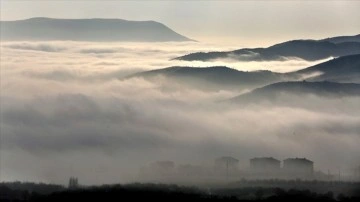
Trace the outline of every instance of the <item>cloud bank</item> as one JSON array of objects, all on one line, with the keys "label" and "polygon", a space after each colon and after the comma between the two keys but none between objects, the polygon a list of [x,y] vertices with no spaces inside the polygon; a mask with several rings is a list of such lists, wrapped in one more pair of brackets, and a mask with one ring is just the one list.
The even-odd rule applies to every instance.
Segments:
[{"label": "cloud bank", "polygon": [[[138,71],[165,67],[179,64],[167,59],[191,50],[207,49],[210,47],[192,43],[169,43],[156,45],[127,43],[117,44],[63,42],[52,42],[48,48],[42,43],[19,42],[1,44],[1,143],[0,174],[1,180],[28,180],[61,183],[66,183],[69,176],[76,176],[85,184],[117,183],[137,180],[138,169],[142,166],[158,160],[173,160],[177,163],[191,163],[203,165],[211,165],[216,157],[226,155],[234,156],[240,160],[240,166],[245,169],[248,165],[248,159],[257,156],[272,156],[282,159],[289,157],[307,157],[315,162],[315,169],[330,169],[334,172],[339,166],[345,171],[360,163],[360,116],[360,98],[325,99],[317,96],[303,97],[310,107],[293,107],[260,103],[247,106],[236,106],[217,101],[236,96],[239,92],[225,91],[209,92],[188,88],[166,81],[151,82],[138,78],[123,80],[116,79]],[[252,64],[248,62],[247,66],[271,66],[271,63]],[[289,65],[297,61],[288,61],[282,64],[284,69]],[[302,61],[300,67],[309,63]]]}]

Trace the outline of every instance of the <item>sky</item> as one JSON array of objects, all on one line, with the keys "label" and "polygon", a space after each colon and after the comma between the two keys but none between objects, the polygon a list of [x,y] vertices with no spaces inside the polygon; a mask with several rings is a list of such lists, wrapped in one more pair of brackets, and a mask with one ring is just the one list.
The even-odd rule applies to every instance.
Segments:
[{"label": "sky", "polygon": [[308,38],[319,39],[339,35],[352,35],[359,34],[360,22],[360,1],[324,1],[320,0],[298,1],[222,1],[130,1],[99,1],[91,0],[81,1],[55,0],[49,1],[1,0],[1,20],[16,20],[34,17],[73,18],[117,18],[131,20],[154,20],[165,24],[179,33],[202,42],[224,44],[236,44],[240,46],[265,46],[289,39]]}]

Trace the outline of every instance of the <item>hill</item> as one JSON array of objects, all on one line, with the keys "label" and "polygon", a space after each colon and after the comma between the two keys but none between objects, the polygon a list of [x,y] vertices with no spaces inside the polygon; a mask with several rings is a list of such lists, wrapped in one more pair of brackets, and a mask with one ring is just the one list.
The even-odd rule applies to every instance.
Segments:
[{"label": "hill", "polygon": [[360,42],[360,33],[359,35],[351,36],[340,36],[328,38],[322,40],[322,41],[326,41],[334,43],[352,42]]},{"label": "hill", "polygon": [[254,90],[248,93],[246,93],[230,99],[231,102],[240,103],[250,103],[266,101],[275,102],[282,102],[287,103],[289,102],[283,99],[296,97],[302,99],[297,99],[299,103],[305,100],[305,95],[314,95],[323,97],[334,98],[360,96],[360,84],[348,83],[341,83],[329,82],[325,81],[323,82],[281,82],[268,85]]},{"label": "hill", "polygon": [[119,19],[101,19],[97,18],[91,19],[65,19],[43,18],[29,18],[31,19],[12,21],[1,21],[1,40],[62,40],[85,41],[129,41],[152,42],[175,41],[190,41],[192,40],[175,32],[163,24],[153,21],[131,21]]},{"label": "hill", "polygon": [[179,84],[192,88],[199,88],[205,90],[240,90],[257,88],[263,86],[273,83],[288,81],[301,81],[305,79],[308,81],[325,81],[349,83],[360,83],[360,54],[335,58],[331,60],[300,70],[288,73],[277,73],[269,71],[253,71],[249,72],[241,71],[224,66],[204,67],[185,67],[177,66],[141,72],[131,75],[123,79],[139,77],[155,82],[161,78],[164,79],[168,79],[168,82]]},{"label": "hill", "polygon": [[251,88],[264,85],[283,80],[285,80],[284,75],[280,73],[276,73],[269,71],[260,71],[248,72],[240,71],[223,66],[219,66],[203,68],[195,67],[183,67],[177,66],[137,73],[124,79],[139,77],[156,82],[160,78],[164,78],[169,79],[169,82],[181,84],[187,86],[194,88],[198,88],[206,90],[240,90],[246,88]]},{"label": "hill", "polygon": [[327,40],[294,40],[281,43],[265,48],[247,48],[223,52],[220,51],[216,52],[198,52],[174,58],[174,60],[197,61],[204,61],[224,59],[230,59],[240,61],[280,61],[295,58],[312,61],[329,58],[330,57],[338,57],[356,54],[360,54],[360,43],[357,36],[353,36],[337,38],[330,38]]},{"label": "hill", "polygon": [[315,76],[307,80],[314,81],[322,81],[345,82],[349,82],[360,83],[360,54],[356,54],[358,55],[353,55],[345,56],[333,59],[326,62],[315,65],[298,71],[293,72],[288,74],[289,77],[294,77],[298,79],[307,75],[313,75]]}]

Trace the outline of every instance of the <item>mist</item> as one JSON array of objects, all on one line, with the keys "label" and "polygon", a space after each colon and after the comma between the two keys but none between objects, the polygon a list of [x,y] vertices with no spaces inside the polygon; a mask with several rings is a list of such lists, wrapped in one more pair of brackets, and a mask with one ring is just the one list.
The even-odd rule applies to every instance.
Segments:
[{"label": "mist", "polygon": [[[271,156],[281,159],[292,157],[306,157],[315,162],[315,170],[330,170],[335,172],[340,168],[345,173],[350,173],[352,169],[360,163],[360,126],[360,97],[325,98],[314,95],[305,97],[293,97],[283,103],[273,103],[255,102],[250,105],[230,105],[222,101],[236,96],[244,92],[235,90],[203,91],[161,78],[151,81],[141,78],[120,79],[137,72],[174,66],[187,66],[204,67],[222,65],[245,71],[268,70],[279,72],[288,72],[306,67],[323,61],[310,62],[294,59],[276,62],[252,62],[242,63],[230,61],[195,62],[173,61],[169,60],[190,51],[230,50],[235,48],[194,42],[172,43],[108,43],[57,41],[50,42],[1,42],[1,157],[0,161],[1,179],[5,181],[22,180],[65,184],[70,176],[77,176],[83,184],[96,184],[141,181],[139,177],[139,169],[159,160],[172,160],[178,165],[191,163],[196,165],[213,166],[215,157],[224,156],[232,156],[240,160],[239,164],[240,168],[249,168],[249,158],[260,156]],[[295,104],[300,98],[303,104]],[[291,107],[285,103],[294,103]]]}]

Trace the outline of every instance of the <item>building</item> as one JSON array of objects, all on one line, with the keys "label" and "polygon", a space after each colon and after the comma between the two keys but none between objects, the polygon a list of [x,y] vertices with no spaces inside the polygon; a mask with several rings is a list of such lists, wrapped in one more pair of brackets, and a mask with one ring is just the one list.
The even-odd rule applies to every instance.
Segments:
[{"label": "building", "polygon": [[313,161],[309,160],[305,158],[288,158],[283,161],[283,168],[284,172],[288,177],[295,178],[312,178],[314,173],[314,165]]},{"label": "building", "polygon": [[254,158],[250,159],[250,167],[252,170],[261,171],[279,171],[280,169],[280,167],[281,161],[276,159],[272,157],[262,157],[258,158]]},{"label": "building", "polygon": [[250,168],[248,171],[248,177],[254,179],[266,179],[281,178],[281,166],[280,168],[281,161],[276,159],[272,157],[256,157],[258,158],[254,158],[250,159]]},{"label": "building", "polygon": [[250,159],[250,167],[253,172],[264,173],[270,173],[279,172],[280,168],[281,161],[276,159],[272,157],[263,157],[259,158],[254,158]]},{"label": "building", "polygon": [[71,189],[75,189],[79,187],[78,180],[78,178],[72,177],[70,177],[69,182],[68,188]]},{"label": "building", "polygon": [[237,169],[239,160],[229,156],[226,156],[222,157],[215,159],[215,168],[220,169],[226,169],[233,170]]},{"label": "building", "polygon": [[222,157],[215,159],[215,166],[214,175],[218,177],[222,178],[226,177],[227,180],[230,176],[232,178],[238,175],[239,170],[238,169],[238,164],[239,160],[229,156],[226,156]]}]

